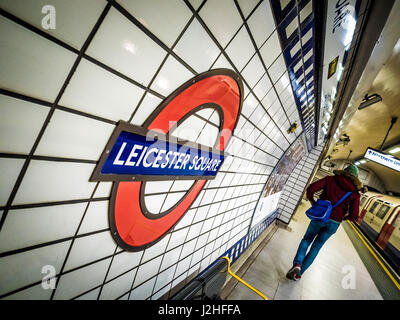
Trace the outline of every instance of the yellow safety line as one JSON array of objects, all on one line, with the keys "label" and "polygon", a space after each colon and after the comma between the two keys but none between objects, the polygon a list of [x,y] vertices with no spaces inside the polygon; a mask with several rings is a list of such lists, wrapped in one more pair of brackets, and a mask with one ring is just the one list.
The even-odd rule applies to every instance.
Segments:
[{"label": "yellow safety line", "polygon": [[368,249],[381,266],[386,273],[398,289],[400,290],[400,285],[392,275],[386,267],[377,256],[375,253],[364,239],[363,237],[353,225],[348,221],[347,221],[349,224],[357,234],[364,244]]},{"label": "yellow safety line", "polygon": [[268,298],[259,291],[250,285],[235,274],[230,270],[230,261],[229,257],[225,256],[224,256],[220,259],[226,259],[228,263],[228,265],[227,270],[229,274],[245,285],[253,291],[262,297],[263,299],[268,300]]}]

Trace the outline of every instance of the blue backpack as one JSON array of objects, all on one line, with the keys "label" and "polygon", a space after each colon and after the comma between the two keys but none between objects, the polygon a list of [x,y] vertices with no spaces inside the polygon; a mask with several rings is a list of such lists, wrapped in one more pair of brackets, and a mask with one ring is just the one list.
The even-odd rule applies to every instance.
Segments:
[{"label": "blue backpack", "polygon": [[344,201],[352,192],[347,192],[333,207],[329,200],[324,200],[318,199],[313,205],[313,206],[306,211],[306,215],[313,221],[326,222],[329,220],[332,209],[334,208]]}]

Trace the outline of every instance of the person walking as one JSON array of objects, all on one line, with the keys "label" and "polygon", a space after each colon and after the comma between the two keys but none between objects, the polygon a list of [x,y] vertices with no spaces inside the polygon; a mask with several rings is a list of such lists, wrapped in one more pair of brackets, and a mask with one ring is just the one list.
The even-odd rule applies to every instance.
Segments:
[{"label": "person walking", "polygon": [[[325,222],[311,220],[307,230],[299,245],[297,252],[293,261],[293,267],[287,272],[286,277],[291,280],[300,280],[302,275],[309,267],[312,264],[318,253],[327,240],[335,233],[343,220],[357,221],[359,214],[360,192],[366,192],[366,189],[358,178],[359,172],[358,168],[354,165],[349,165],[343,170],[333,170],[334,176],[328,176],[313,183],[307,188],[306,196],[313,206],[316,201],[313,194],[323,189],[323,191],[319,198],[323,200],[329,200],[332,205],[339,204],[333,208],[329,220]],[[349,192],[351,192],[340,204],[339,201]],[[311,249],[306,253],[311,244]]]}]

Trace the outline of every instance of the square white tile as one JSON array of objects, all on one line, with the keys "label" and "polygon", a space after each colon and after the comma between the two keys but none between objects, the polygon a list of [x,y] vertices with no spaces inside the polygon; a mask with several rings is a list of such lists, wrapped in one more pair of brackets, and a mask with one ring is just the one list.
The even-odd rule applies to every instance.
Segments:
[{"label": "square white tile", "polygon": [[198,237],[200,234],[202,226],[202,223],[200,222],[196,224],[193,224],[190,228],[189,232],[187,236],[187,239],[188,241],[195,238],[199,238]]},{"label": "square white tile", "polygon": [[172,131],[172,136],[183,140],[187,140],[195,143],[198,137],[202,132],[206,124],[207,123],[203,120],[193,115],[191,116],[181,123],[179,125],[176,129]]},{"label": "square white tile", "polygon": [[253,88],[265,72],[265,68],[264,68],[258,55],[256,53],[253,57],[241,73],[241,74],[245,79],[250,87],[251,88]]},{"label": "square white tile", "polygon": [[227,0],[208,0],[203,7],[200,12],[200,16],[221,45],[223,47],[225,47],[243,23],[239,13],[233,1]]},{"label": "square white tile", "polygon": [[155,79],[151,87],[154,90],[165,96],[169,95],[181,85],[188,80],[194,76],[190,71],[173,57],[169,56],[166,61],[162,68]]},{"label": "square white tile", "polygon": [[146,195],[154,194],[155,193],[168,192],[171,188],[171,187],[174,182],[173,180],[168,180],[164,181],[149,181],[145,183],[144,191]]},{"label": "square white tile", "polygon": [[108,281],[123,273],[135,268],[139,263],[143,254],[143,251],[139,252],[130,252],[126,251],[115,255],[109,271],[108,273],[107,280]]},{"label": "square white tile", "polygon": [[137,271],[137,269],[135,269],[109,282],[104,285],[99,299],[102,300],[114,300],[121,296],[130,290],[135,275]]},{"label": "square white tile", "polygon": [[187,192],[178,192],[174,193],[168,193],[166,198],[161,209],[161,212],[164,212],[170,209],[180,201],[186,193]]},{"label": "square white tile", "polygon": [[[197,209],[189,209],[186,213],[177,224],[176,224],[174,229],[177,230],[175,229],[183,228],[191,224],[193,220],[196,213]],[[192,206],[193,208],[193,205]]]},{"label": "square white tile", "polygon": [[226,52],[238,70],[242,70],[245,65],[251,58],[255,51],[254,47],[248,34],[245,27],[243,25],[238,33],[226,49]]},{"label": "square white tile", "polygon": [[[250,119],[253,123],[257,124],[260,120],[261,119],[265,116],[266,116],[266,112],[263,107],[262,108],[259,104],[251,116]],[[260,129],[259,127],[258,129]],[[256,130],[255,131],[256,133]]]},{"label": "square white tile", "polygon": [[257,48],[260,48],[265,41],[269,36],[275,29],[275,24],[270,5],[268,1],[263,1],[258,7],[251,17],[248,20],[248,25],[252,33],[255,43],[256,41]]},{"label": "square white tile", "polygon": [[2,115],[0,118],[0,136],[2,137],[0,140],[0,152],[12,153],[29,154],[30,151],[34,143],[50,109],[40,105],[9,97],[4,95],[0,95],[0,114]]},{"label": "square white tile", "polygon": [[277,31],[275,31],[260,49],[260,53],[267,68],[269,68],[271,65],[281,53],[281,48],[279,39]]},{"label": "square white tile", "polygon": [[192,254],[191,253],[188,257],[180,261],[177,265],[175,273],[175,277],[180,276],[187,273],[188,269],[189,269],[192,256]]},{"label": "square white tile", "polygon": [[82,223],[79,230],[78,234],[83,234],[109,228],[108,217],[109,201],[92,201],[89,205]]},{"label": "square white tile", "polygon": [[43,279],[44,275],[41,269],[45,266],[53,266],[56,273],[59,272],[63,263],[69,247],[70,241],[66,241],[60,243],[35,249],[0,258],[0,294],[2,295],[6,293],[41,280]]},{"label": "square white tile", "polygon": [[[157,44],[123,15],[113,8],[111,8],[92,41],[86,53],[91,56],[144,85],[147,86],[166,55],[166,51]],[[133,4],[141,1],[130,1]],[[154,13],[159,12],[155,9]]]},{"label": "square white tile", "polygon": [[39,203],[46,202],[89,198],[96,184],[88,181],[96,165],[79,163],[59,162],[32,160],[23,179],[15,198],[13,204]]},{"label": "square white tile", "polygon": [[189,226],[185,228],[181,229],[172,233],[171,234],[170,240],[168,244],[167,250],[169,250],[176,247],[181,245],[184,243],[189,230]]},{"label": "square white tile", "polygon": [[137,0],[133,1],[129,0],[118,0],[118,2],[149,30],[168,46],[171,47],[192,15],[190,10],[183,1],[175,0],[154,0],[150,1],[146,0]]},{"label": "square white tile", "polygon": [[154,289],[154,291],[158,291],[159,290],[165,286],[173,280],[174,274],[176,267],[177,266],[173,266],[168,269],[158,274],[156,282]]},{"label": "square white tile", "polygon": [[171,237],[171,233],[167,233],[164,237],[154,245],[145,249],[141,263],[151,260],[156,257],[160,256],[168,249],[166,249]]},{"label": "square white tile", "polygon": [[159,267],[163,258],[164,257],[158,257],[146,263],[141,265],[138,269],[134,284],[134,288],[158,274],[159,271]]},{"label": "square white tile", "polygon": [[57,96],[65,81],[76,59],[77,55],[14,23],[2,16],[0,19],[0,45],[2,49],[0,52],[0,86],[5,89],[42,99],[46,101],[53,102]]},{"label": "square white tile", "polygon": [[[81,49],[83,45],[100,16],[107,2],[103,0],[84,0],[86,1],[74,0],[67,1],[61,0],[37,0],[33,1],[15,0],[3,0],[1,4],[2,8],[47,33],[63,41],[77,49]],[[54,7],[55,16],[53,21],[50,16]],[[53,27],[51,22],[55,22]],[[52,8],[47,7],[52,6]]]},{"label": "square white tile", "polygon": [[238,0],[239,5],[243,14],[246,19],[248,16],[259,2],[258,0]]},{"label": "square white tile", "polygon": [[113,240],[109,231],[104,231],[96,234],[75,239],[67,261],[65,267],[65,271],[69,270],[102,258],[109,255],[113,254],[116,247],[114,240]]},{"label": "square white tile", "polygon": [[186,191],[190,189],[194,182],[195,181],[189,180],[175,180],[173,185],[171,189],[171,191]]},{"label": "square white tile", "polygon": [[271,89],[263,99],[262,102],[263,106],[268,110],[272,104],[276,103],[275,102],[278,98],[276,93],[275,90]]},{"label": "square white tile", "polygon": [[217,46],[198,21],[197,19],[194,19],[189,26],[173,50],[179,56],[195,70],[200,73],[208,70],[212,64],[216,59],[220,52]]},{"label": "square white tile", "polygon": [[254,110],[258,103],[256,98],[251,92],[247,97],[243,104],[242,111],[243,114],[247,117],[249,117]]},{"label": "square white tile", "polygon": [[75,300],[97,300],[100,290],[100,288],[99,288],[92,290],[82,295],[78,295],[80,296],[74,299]]},{"label": "square white tile", "polygon": [[146,95],[138,108],[135,112],[133,117],[130,123],[140,126],[144,125],[143,124],[151,113],[155,110],[162,100],[159,98],[148,92],[147,91]]},{"label": "square white tile", "polygon": [[274,84],[279,79],[286,70],[286,66],[285,61],[283,57],[283,55],[281,55],[271,66],[268,70],[268,72],[271,78],[271,80]]},{"label": "square white tile", "polygon": [[84,59],[82,59],[77,68],[59,103],[61,105],[91,114],[116,121],[123,120],[127,121],[130,117],[137,105],[139,100],[143,94],[144,90],[125,80]]},{"label": "square white tile", "polygon": [[85,267],[66,274],[61,277],[56,290],[54,297],[55,300],[64,300],[71,299],[82,293],[91,289],[103,283],[105,276],[111,260],[111,258],[109,258],[90,265]]},{"label": "square white tile", "polygon": [[37,285],[15,293],[6,297],[2,298],[5,300],[50,300],[52,290],[44,290],[41,283]]},{"label": "square white tile", "polygon": [[166,269],[175,264],[178,260],[180,256],[182,248],[182,246],[180,246],[176,248],[171,250],[164,254],[164,255],[160,270],[162,271]]},{"label": "square white tile", "polygon": [[217,140],[217,138],[219,134],[219,129],[211,124],[207,123],[197,139],[196,142],[209,147],[214,147],[215,144]]},{"label": "square white tile", "polygon": [[290,87],[291,89],[289,76],[287,72],[285,72],[275,84],[275,88],[277,92],[277,93],[280,97],[280,100],[283,101],[285,100],[281,97],[282,92],[287,88]]},{"label": "square white tile", "polygon": [[110,124],[77,115],[72,113],[56,110],[53,115],[50,122],[45,131],[35,152],[35,155],[49,156],[93,160],[98,160],[115,126]]},{"label": "square white tile", "polygon": [[0,205],[5,206],[7,202],[16,181],[24,163],[24,159],[0,158],[1,175],[0,176]]},{"label": "square white tile", "polygon": [[18,249],[64,238],[71,237],[74,235],[85,210],[87,203],[72,204],[15,210],[10,210],[5,221],[4,227],[0,235],[0,251],[3,252]]},{"label": "square white tile", "polygon": [[153,195],[149,195],[145,196],[145,205],[148,211],[153,214],[159,214],[161,211],[163,204],[164,203],[167,196],[167,193],[163,193],[165,194]]},{"label": "square white tile", "polygon": [[272,85],[266,72],[264,75],[253,89],[254,92],[261,101],[272,87]]},{"label": "square white tile", "polygon": [[221,54],[215,62],[211,69],[224,68],[225,68],[233,70],[232,66],[223,54]]},{"label": "square white tile", "polygon": [[154,286],[156,279],[156,277],[153,277],[153,278],[133,290],[132,290],[129,300],[144,300],[150,298],[151,295],[153,291]]},{"label": "square white tile", "polygon": [[111,189],[113,185],[113,183],[111,182],[100,182],[98,186],[94,195],[94,198],[105,197],[109,197],[110,195]]},{"label": "square white tile", "polygon": [[189,0],[190,3],[195,10],[199,10],[198,9],[204,0]]}]

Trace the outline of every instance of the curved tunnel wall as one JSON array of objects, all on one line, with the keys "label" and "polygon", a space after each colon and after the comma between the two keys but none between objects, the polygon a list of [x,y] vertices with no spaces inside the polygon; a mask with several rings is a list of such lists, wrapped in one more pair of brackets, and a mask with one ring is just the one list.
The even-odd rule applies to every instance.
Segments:
[{"label": "curved tunnel wall", "polygon": [[[43,2],[1,1],[0,31],[1,47],[0,101],[1,119],[0,164],[2,169],[0,196],[1,229],[0,234],[0,297],[4,299],[30,298],[39,299],[148,299],[166,297],[172,288],[205,269],[224,253],[232,253],[233,246],[242,243],[236,254],[240,253],[276,216],[268,212],[260,223],[250,228],[254,212],[270,174],[288,149],[297,139],[304,140],[298,111],[299,103],[309,103],[294,93],[295,84],[307,82],[307,89],[312,80],[312,49],[304,56],[299,38],[304,23],[312,19],[312,1],[302,1],[299,9],[293,1],[136,1],[63,1],[50,0]],[[208,181],[183,218],[163,239],[147,249],[137,252],[127,252],[118,247],[111,236],[107,218],[112,182],[88,182],[117,121],[123,120],[140,126],[165,97],[186,81],[198,74],[215,68],[229,68],[240,74],[244,84],[243,108],[237,126],[226,150],[230,155],[225,160],[215,180]],[[165,201],[175,202],[185,186],[173,182],[156,184],[148,188],[149,203],[161,210]],[[192,123],[200,135],[213,132],[213,113],[196,115]],[[56,18],[55,30],[49,25],[50,11],[41,11],[45,4],[54,6]],[[286,132],[295,120],[300,126],[292,135]],[[291,67],[284,51],[297,59]],[[312,42],[313,35],[308,32],[303,36]],[[288,66],[297,70],[295,79]],[[46,290],[41,281],[48,279]]]}]

